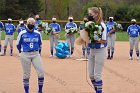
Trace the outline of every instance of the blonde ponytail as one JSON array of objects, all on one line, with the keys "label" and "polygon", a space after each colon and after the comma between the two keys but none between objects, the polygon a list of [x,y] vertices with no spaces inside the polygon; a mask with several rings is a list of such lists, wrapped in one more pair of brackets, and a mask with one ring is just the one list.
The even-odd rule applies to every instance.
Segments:
[{"label": "blonde ponytail", "polygon": [[92,7],[87,10],[91,10],[95,13],[99,13],[98,14],[97,18],[95,18],[97,23],[99,23],[103,21],[103,13],[101,8],[99,7],[100,8],[96,7]]}]

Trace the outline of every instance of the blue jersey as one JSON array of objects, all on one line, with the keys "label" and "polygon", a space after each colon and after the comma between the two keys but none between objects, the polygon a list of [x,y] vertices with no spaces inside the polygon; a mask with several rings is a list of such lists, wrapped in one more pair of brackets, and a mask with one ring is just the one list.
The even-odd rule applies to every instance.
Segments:
[{"label": "blue jersey", "polygon": [[18,34],[22,31],[26,29],[26,26],[24,25],[20,25],[19,23],[18,28]]},{"label": "blue jersey", "polygon": [[1,31],[4,26],[2,22],[0,22],[0,29]]},{"label": "blue jersey", "polygon": [[61,28],[59,24],[57,23],[52,23],[48,25],[52,27],[54,32],[58,32],[61,31]]},{"label": "blue jersey", "polygon": [[140,33],[140,26],[136,25],[130,25],[127,30],[127,31],[131,38],[132,37],[138,37]]},{"label": "blue jersey", "polygon": [[38,51],[41,47],[42,43],[42,39],[41,35],[38,31],[33,29],[33,32],[29,32],[27,28],[26,30],[25,30],[20,33],[19,34],[17,40],[17,47],[19,51],[23,52],[27,52]]},{"label": "blue jersey", "polygon": [[41,20],[37,20],[35,23],[35,28],[38,29],[39,27],[37,26],[43,22]]},{"label": "blue jersey", "polygon": [[[91,49],[98,49],[103,48],[107,46],[107,43],[103,44],[99,43],[90,43],[89,46]],[[105,29],[104,30],[102,34],[101,40],[107,40],[107,29],[105,23],[101,22],[101,26]]]},{"label": "blue jersey", "polygon": [[77,26],[76,23],[72,22],[68,22],[65,27],[65,30],[68,29],[72,28],[70,27],[75,27],[77,30]]},{"label": "blue jersey", "polygon": [[15,31],[15,26],[11,23],[5,23],[5,29],[6,35],[13,35],[13,34]]},{"label": "blue jersey", "polygon": [[[114,22],[108,22],[106,23],[107,31],[108,32],[109,32],[114,29],[114,25],[117,23],[113,21]],[[111,33],[114,34],[115,34],[115,32]]]}]

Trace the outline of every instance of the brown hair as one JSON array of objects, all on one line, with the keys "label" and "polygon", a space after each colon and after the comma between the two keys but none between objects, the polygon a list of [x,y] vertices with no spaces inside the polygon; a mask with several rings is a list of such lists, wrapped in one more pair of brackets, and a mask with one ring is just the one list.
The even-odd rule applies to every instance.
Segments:
[{"label": "brown hair", "polygon": [[103,13],[101,8],[99,7],[100,8],[96,7],[92,7],[90,8],[87,9],[93,11],[93,12],[98,14],[97,19],[96,17],[96,22],[99,23],[102,21],[103,21]]}]

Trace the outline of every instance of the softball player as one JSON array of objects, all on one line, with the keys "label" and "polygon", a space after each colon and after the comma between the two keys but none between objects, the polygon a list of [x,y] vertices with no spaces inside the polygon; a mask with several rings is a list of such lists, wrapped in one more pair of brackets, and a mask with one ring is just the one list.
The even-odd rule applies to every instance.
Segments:
[{"label": "softball player", "polygon": [[[42,36],[42,31],[43,30],[39,29],[39,24],[42,24],[42,20],[41,22],[39,15],[35,15],[35,21],[36,19],[35,25],[35,29],[37,29],[41,34]],[[39,53],[41,54],[41,49],[40,47]]]},{"label": "softball player", "polygon": [[[89,53],[90,53],[90,48],[88,46],[86,46],[86,43],[84,45],[82,45],[82,53],[83,55],[82,55],[82,58],[85,58],[89,56]],[[88,18],[86,17],[83,18],[83,22],[80,23],[79,29],[81,32],[84,29],[85,23],[87,23],[88,22]],[[87,52],[87,53],[86,53]],[[86,55],[87,54],[87,55]]]},{"label": "softball player", "polygon": [[[113,59],[114,49],[116,37],[116,34],[115,33],[117,30],[116,31],[114,26],[116,23],[114,20],[113,22],[114,18],[113,17],[109,17],[109,22],[106,23],[108,35],[108,41],[107,39],[108,45],[108,55],[107,59]],[[110,54],[111,52],[111,56]]]},{"label": "softball player", "polygon": [[105,59],[106,48],[105,48],[107,45],[107,29],[105,23],[103,21],[102,13],[102,9],[97,7],[92,7],[88,9],[89,19],[94,18],[95,22],[100,24],[104,29],[103,33],[102,31],[102,35],[101,40],[100,38],[97,42],[96,40],[96,43],[90,43],[89,45],[90,49],[90,53],[88,62],[88,66],[89,76],[93,85],[95,88],[96,93],[102,93],[102,84],[103,86],[102,77],[102,72]]},{"label": "softball player", "polygon": [[16,30],[18,33],[18,34],[22,31],[26,29],[26,25],[25,25],[23,20],[21,20],[20,19],[19,24],[16,29]]},{"label": "softball player", "polygon": [[1,34],[4,27],[3,23],[1,21],[0,23],[0,54],[1,52],[1,47],[2,49],[1,40]]},{"label": "softball player", "polygon": [[[71,57],[74,51],[74,46],[75,38],[75,34],[73,33],[66,33],[66,37],[68,42],[69,42],[70,50],[70,57]],[[77,31],[77,27],[76,23],[73,22],[73,17],[71,16],[68,17],[69,22],[65,25],[65,31],[70,29],[72,27],[76,29]]]},{"label": "softball player", "polygon": [[56,18],[54,16],[52,19],[52,23],[48,25],[51,26],[53,28],[53,32],[50,33],[50,46],[51,56],[49,57],[53,57],[53,53],[54,45],[55,43],[55,47],[57,45],[59,36],[59,32],[61,31],[61,28],[59,24],[57,23],[56,22]]},{"label": "softball player", "polygon": [[[35,26],[38,31],[38,29],[39,27],[37,26],[43,22],[41,21],[39,15],[35,15],[35,21],[36,19]],[[41,32],[41,31],[40,30],[40,32]]]},{"label": "softball player", "polygon": [[128,33],[130,37],[129,36],[130,48],[130,56],[129,60],[133,60],[132,54],[133,56],[133,49],[135,45],[136,54],[137,56],[137,60],[139,60],[139,47],[138,49],[139,42],[139,38],[138,37],[140,33],[140,27],[136,24],[136,20],[134,19],[132,19],[131,22],[132,25],[129,26],[127,30]]},{"label": "softball player", "polygon": [[20,60],[22,65],[23,71],[23,80],[25,93],[29,93],[29,83],[31,68],[31,63],[32,63],[37,72],[38,76],[38,93],[43,93],[42,91],[44,79],[44,73],[42,65],[42,62],[39,52],[38,52],[42,44],[42,40],[41,35],[38,31],[34,29],[35,25],[35,21],[34,18],[28,18],[27,21],[27,28],[20,33],[19,33],[16,44],[17,44],[17,49],[18,49],[20,53],[21,51],[20,56]]},{"label": "softball player", "polygon": [[10,45],[10,49],[11,47],[10,52],[11,57],[12,56],[13,50],[13,43],[14,37],[15,27],[12,23],[12,19],[10,18],[8,18],[8,23],[5,23],[5,33],[6,33],[4,45],[4,52],[2,56],[5,56],[6,55],[6,51],[8,43],[9,41]]}]

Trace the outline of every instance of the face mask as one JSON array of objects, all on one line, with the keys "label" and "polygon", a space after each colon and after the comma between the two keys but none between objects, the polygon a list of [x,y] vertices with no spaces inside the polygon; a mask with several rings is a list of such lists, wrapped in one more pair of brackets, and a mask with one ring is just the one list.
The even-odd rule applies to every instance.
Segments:
[{"label": "face mask", "polygon": [[135,26],[136,22],[131,22],[133,26],[134,24]]},{"label": "face mask", "polygon": [[85,23],[89,21],[85,20],[84,20]]},{"label": "face mask", "polygon": [[56,21],[53,21],[53,23],[56,23]]},{"label": "face mask", "polygon": [[11,21],[8,21],[8,23],[11,23]]},{"label": "face mask", "polygon": [[110,22],[114,21],[112,20],[114,19],[109,19]]},{"label": "face mask", "polygon": [[30,24],[27,25],[27,26],[29,30],[32,30],[34,27],[34,25]]},{"label": "face mask", "polygon": [[24,24],[25,23],[21,23],[22,27]]},{"label": "face mask", "polygon": [[72,22],[74,20],[71,19],[68,21]]},{"label": "face mask", "polygon": [[39,20],[39,18],[36,18],[36,20]]},{"label": "face mask", "polygon": [[88,16],[88,20],[90,21],[94,21],[94,20],[93,16]]}]

